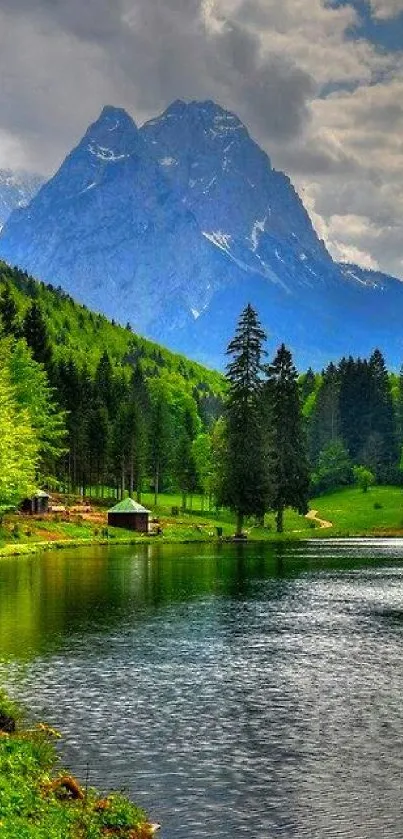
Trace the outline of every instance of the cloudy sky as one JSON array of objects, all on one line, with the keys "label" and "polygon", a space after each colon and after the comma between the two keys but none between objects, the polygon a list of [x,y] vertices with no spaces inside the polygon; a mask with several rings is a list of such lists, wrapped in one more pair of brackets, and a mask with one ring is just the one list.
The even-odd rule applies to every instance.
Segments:
[{"label": "cloudy sky", "polygon": [[105,104],[124,105],[139,124],[160,112],[174,99],[213,99],[237,113],[270,155],[275,166],[289,173],[311,214],[314,224],[336,258],[387,271],[403,278],[403,0],[205,0],[0,0],[0,167],[20,167],[51,174]]}]

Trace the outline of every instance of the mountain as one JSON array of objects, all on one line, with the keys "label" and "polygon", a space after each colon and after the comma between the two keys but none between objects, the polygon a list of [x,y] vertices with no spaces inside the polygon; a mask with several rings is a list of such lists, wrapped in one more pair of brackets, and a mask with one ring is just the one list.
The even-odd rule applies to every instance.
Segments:
[{"label": "mountain", "polygon": [[43,280],[60,285],[79,300],[150,337],[210,365],[222,365],[225,346],[232,333],[241,308],[248,301],[255,305],[274,345],[283,340],[289,344],[299,365],[313,364],[316,368],[345,353],[368,354],[377,344],[387,353],[389,365],[400,366],[403,356],[399,314],[403,309],[403,284],[394,278],[335,263],[319,238],[299,197],[286,174],[275,170],[265,152],[256,144],[238,118],[214,103],[176,101],[160,116],[139,128],[124,110],[107,106],[51,180],[43,186],[27,207],[14,211],[0,237],[0,256]]},{"label": "mountain", "polygon": [[44,180],[41,176],[23,171],[0,170],[0,227],[4,225],[14,209],[28,205],[38,191]]}]

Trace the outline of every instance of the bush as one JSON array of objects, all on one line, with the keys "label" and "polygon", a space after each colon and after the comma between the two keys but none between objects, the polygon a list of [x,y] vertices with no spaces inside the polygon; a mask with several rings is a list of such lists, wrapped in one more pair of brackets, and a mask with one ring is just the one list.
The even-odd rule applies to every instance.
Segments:
[{"label": "bush", "polygon": [[365,493],[367,492],[370,487],[374,485],[375,481],[375,475],[367,468],[363,466],[354,466],[353,473],[354,471],[354,478],[355,482],[360,489]]}]

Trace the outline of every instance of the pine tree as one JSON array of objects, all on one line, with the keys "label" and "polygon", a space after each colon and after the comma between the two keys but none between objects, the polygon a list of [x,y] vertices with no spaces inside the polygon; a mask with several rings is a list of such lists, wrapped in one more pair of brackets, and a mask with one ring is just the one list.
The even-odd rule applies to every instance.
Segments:
[{"label": "pine tree", "polygon": [[316,386],[316,378],[314,372],[310,366],[305,375],[302,376],[300,380],[300,391],[302,404],[304,405],[305,401],[314,393]]},{"label": "pine tree", "polygon": [[190,494],[191,498],[198,487],[198,475],[196,462],[193,451],[193,443],[196,436],[196,427],[194,414],[189,410],[185,410],[176,456],[176,467],[175,471],[179,486],[182,493],[182,506],[185,511],[187,495]]},{"label": "pine tree", "polygon": [[368,367],[370,378],[370,436],[372,440],[378,436],[380,448],[380,455],[378,466],[373,462],[363,460],[363,464],[369,467],[375,474],[378,481],[384,481],[393,480],[396,474],[398,461],[398,451],[394,410],[389,378],[384,359],[382,354],[377,348],[371,356]]},{"label": "pine tree", "polygon": [[20,327],[18,321],[18,309],[14,297],[12,296],[9,284],[5,284],[1,298],[0,296],[0,324],[4,335],[17,337],[20,333]]},{"label": "pine tree", "polygon": [[92,406],[87,417],[87,445],[89,465],[90,481],[90,486],[96,485],[97,491],[101,488],[102,497],[107,473],[109,456],[111,432],[108,411],[103,403],[100,401]]},{"label": "pine tree", "polygon": [[309,457],[313,468],[317,466],[320,453],[328,446],[336,441],[340,435],[340,419],[339,400],[340,382],[338,370],[332,362],[323,373],[320,386],[315,399],[311,414],[307,423],[308,427]]},{"label": "pine tree", "polygon": [[227,445],[225,473],[223,477],[221,502],[235,512],[237,517],[237,535],[241,535],[245,516],[255,515],[262,517],[266,511],[268,498],[268,475],[262,424],[262,369],[263,345],[266,335],[259,322],[256,312],[249,303],[242,313],[237,327],[235,336],[228,346],[227,353],[231,360],[227,367],[228,395],[225,412]]},{"label": "pine tree", "polygon": [[116,413],[118,405],[117,393],[117,389],[112,366],[108,352],[105,350],[98,364],[95,375],[94,384],[96,396],[103,402],[107,409],[111,420]]},{"label": "pine tree", "polygon": [[33,357],[36,361],[43,364],[48,371],[51,367],[52,363],[52,350],[44,317],[41,309],[38,303],[33,302],[31,306],[27,311],[23,323],[23,333],[28,345],[32,351]]},{"label": "pine tree", "polygon": [[162,394],[158,394],[152,405],[151,414],[150,442],[149,446],[151,471],[153,476],[154,486],[154,505],[157,506],[158,502],[158,495],[162,486],[165,473],[169,463],[172,437],[172,429],[170,413],[167,402]]},{"label": "pine tree", "polygon": [[342,360],[338,368],[340,380],[339,405],[340,415],[340,435],[346,447],[353,462],[358,463],[364,446],[371,431],[371,405],[370,374],[367,360],[355,359],[350,357]]},{"label": "pine tree", "polygon": [[291,354],[283,343],[277,353],[272,365],[267,368],[267,381],[265,387],[266,402],[270,419],[271,501],[271,507],[276,513],[277,532],[283,532],[283,515],[286,507],[292,507],[302,514],[307,512],[309,485],[309,472],[306,451],[306,446],[296,369],[293,364]]}]

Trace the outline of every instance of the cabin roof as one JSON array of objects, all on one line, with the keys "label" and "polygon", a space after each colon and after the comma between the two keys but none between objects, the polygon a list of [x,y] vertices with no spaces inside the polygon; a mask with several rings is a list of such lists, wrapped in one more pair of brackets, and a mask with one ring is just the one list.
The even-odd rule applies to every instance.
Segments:
[{"label": "cabin roof", "polygon": [[147,509],[137,502],[130,498],[126,498],[120,502],[108,511],[109,513],[134,514],[150,514],[151,511]]}]

